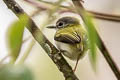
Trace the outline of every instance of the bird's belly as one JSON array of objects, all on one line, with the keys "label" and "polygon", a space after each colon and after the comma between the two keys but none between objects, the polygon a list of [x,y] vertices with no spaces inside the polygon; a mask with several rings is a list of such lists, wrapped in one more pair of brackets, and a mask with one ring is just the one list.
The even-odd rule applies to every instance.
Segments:
[{"label": "bird's belly", "polygon": [[76,45],[64,43],[56,41],[55,42],[57,47],[61,52],[62,50],[62,52],[64,55],[72,60],[77,60],[78,56],[80,53],[80,52],[76,47]]}]

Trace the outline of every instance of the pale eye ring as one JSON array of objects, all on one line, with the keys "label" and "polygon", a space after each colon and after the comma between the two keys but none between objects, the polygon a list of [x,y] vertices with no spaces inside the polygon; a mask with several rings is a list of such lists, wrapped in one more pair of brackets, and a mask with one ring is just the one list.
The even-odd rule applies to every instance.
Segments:
[{"label": "pale eye ring", "polygon": [[59,22],[58,24],[57,22],[57,27],[60,28],[64,27],[64,22]]}]

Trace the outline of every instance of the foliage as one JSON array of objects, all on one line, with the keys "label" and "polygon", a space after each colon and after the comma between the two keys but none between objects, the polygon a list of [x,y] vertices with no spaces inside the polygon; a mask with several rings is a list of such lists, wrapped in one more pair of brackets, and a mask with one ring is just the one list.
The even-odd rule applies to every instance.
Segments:
[{"label": "foliage", "polygon": [[17,66],[9,65],[5,65],[1,67],[0,68],[0,80],[33,80],[33,77],[30,70],[25,66]]},{"label": "foliage", "polygon": [[20,52],[21,47],[22,43],[23,34],[24,30],[24,28],[28,23],[28,17],[25,15],[20,15],[20,20],[15,21],[12,25],[10,25],[9,29],[8,27],[7,36],[8,46],[10,53],[11,56],[12,58],[13,63],[17,58]]},{"label": "foliage", "polygon": [[87,31],[88,35],[88,40],[89,44],[88,45],[90,49],[90,53],[89,54],[90,60],[94,70],[96,69],[96,67],[97,55],[95,54],[97,54],[96,50],[97,46],[96,48],[96,43],[99,43],[98,36],[96,32],[95,27],[93,23],[92,16],[90,14],[86,13],[84,13],[84,19]]},{"label": "foliage", "polygon": [[[28,16],[24,14],[24,10],[23,12],[20,6],[19,8],[19,5],[15,5],[18,4],[15,2],[14,4],[14,0],[12,0],[9,3],[9,0],[3,0],[7,5],[19,18],[20,20],[15,21],[12,25],[8,28],[7,37],[8,46],[11,58],[11,62],[14,63],[18,57],[19,56],[22,44],[22,40],[24,31],[24,27],[29,24],[28,23],[30,18],[28,18]],[[113,64],[113,67],[117,67],[112,63],[112,60],[108,55],[104,54],[107,50],[104,48],[100,48],[102,47],[104,47],[102,40],[100,43],[100,38],[96,31],[91,15],[86,12],[79,12],[83,14],[83,17],[82,15],[85,25],[85,26],[87,30],[88,36],[88,40],[89,44],[88,45],[90,49],[90,59],[94,70],[95,68],[96,70],[96,63],[97,59],[96,52],[96,44],[101,51],[107,58],[109,62],[107,63]],[[6,65],[0,64],[2,67],[0,65],[0,80],[33,80],[31,73],[28,69],[28,68],[24,66],[20,66]],[[52,17],[55,12],[56,14],[57,10],[59,15],[60,11],[59,10],[63,9],[63,11],[60,13],[70,11],[67,9],[71,9],[71,12],[72,11],[76,11],[74,10],[72,10],[74,8],[70,3],[70,6],[69,7],[61,5],[62,1],[64,1],[65,0],[60,0],[56,3],[51,4],[54,7],[50,7],[50,3],[49,4],[49,5],[36,5],[36,2],[35,5],[33,0],[33,2],[29,0],[24,0],[32,3],[35,7],[40,8],[36,11],[35,15],[38,12],[43,10],[44,11],[46,10],[49,14],[48,13],[49,17],[48,18]],[[28,29],[32,34],[34,34],[34,31],[40,32],[38,28],[35,29],[36,25],[35,24],[31,19],[32,27],[31,31]],[[33,35],[33,37],[41,44],[42,44],[41,37],[41,36],[38,35],[41,34],[44,38],[44,36],[41,31],[40,33],[35,34],[37,35],[37,37]],[[49,46],[56,49],[57,50],[46,38],[45,39],[44,41],[42,38],[43,42],[44,43],[49,43],[48,47]],[[26,57],[27,57],[30,50],[26,51],[27,55],[23,56],[21,63],[23,63],[24,62]],[[60,66],[61,65],[55,63],[61,71],[62,71],[61,67],[63,68],[65,67]],[[58,61],[59,64],[59,62],[64,63],[68,63],[66,62],[65,61],[63,57],[62,61]],[[39,2],[43,2],[48,4],[49,3],[42,0],[38,0]],[[46,23],[49,23],[50,20],[47,19]],[[33,41],[33,43],[29,49],[31,49],[34,43]],[[117,74],[119,77],[119,70],[118,73],[114,73]],[[67,70],[68,69],[69,65],[67,65]],[[64,76],[68,73],[63,72],[65,74]],[[38,36],[39,36],[39,39],[36,39]],[[54,59],[54,56],[52,55],[52,58]],[[70,68],[71,72],[72,72],[71,66]],[[23,14],[21,15],[18,16],[18,14]],[[80,8],[76,8],[76,10],[79,9]],[[45,44],[41,45],[44,47],[44,45]],[[78,0],[74,0],[72,1],[76,1]],[[64,10],[65,9],[65,7],[67,11]],[[56,51],[56,52],[57,53],[59,51]],[[74,6],[76,6],[75,3]],[[56,62],[54,60],[52,61]],[[112,70],[115,71],[115,69]],[[74,74],[75,73],[71,74],[74,75]],[[81,5],[76,5],[79,6]],[[30,26],[31,28],[31,25],[29,25]],[[51,55],[49,55],[50,56],[51,58]],[[11,2],[13,1],[13,3]],[[106,51],[104,51],[105,49]],[[58,9],[59,8],[61,9]],[[102,43],[102,46],[101,45]],[[50,46],[51,45],[53,46]],[[54,49],[53,50],[54,52]],[[76,79],[76,76],[75,77]]]}]

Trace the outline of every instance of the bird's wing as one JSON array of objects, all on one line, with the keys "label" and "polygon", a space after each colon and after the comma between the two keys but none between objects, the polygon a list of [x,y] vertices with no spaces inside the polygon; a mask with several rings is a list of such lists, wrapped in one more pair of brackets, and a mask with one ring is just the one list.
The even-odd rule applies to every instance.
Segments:
[{"label": "bird's wing", "polygon": [[81,39],[79,34],[75,32],[76,33],[67,34],[69,33],[63,33],[55,36],[54,38],[55,40],[60,42],[72,44],[79,43],[81,42]]}]

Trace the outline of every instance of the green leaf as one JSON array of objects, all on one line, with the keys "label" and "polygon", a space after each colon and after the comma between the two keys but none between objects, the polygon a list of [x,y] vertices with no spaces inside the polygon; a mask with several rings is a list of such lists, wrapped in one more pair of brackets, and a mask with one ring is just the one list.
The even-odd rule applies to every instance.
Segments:
[{"label": "green leaf", "polygon": [[0,80],[33,80],[33,76],[30,70],[25,66],[17,66],[9,65],[5,65],[1,67],[0,68]]},{"label": "green leaf", "polygon": [[92,21],[93,21],[91,16],[89,15],[91,14],[84,13],[84,19],[86,27],[88,33],[88,37],[89,45],[88,45],[90,49],[90,55],[89,55],[92,66],[95,71],[96,69],[97,55],[96,54],[96,43],[99,43],[98,36],[94,25]]},{"label": "green leaf", "polygon": [[8,45],[7,43],[10,53],[10,54],[12,57],[12,61],[14,62],[17,58],[20,52],[22,41],[24,29],[24,25],[25,27],[28,23],[28,19],[29,20],[27,16],[28,15],[23,14],[25,15],[20,15],[20,19],[16,21],[8,28],[7,35],[7,39]]}]

